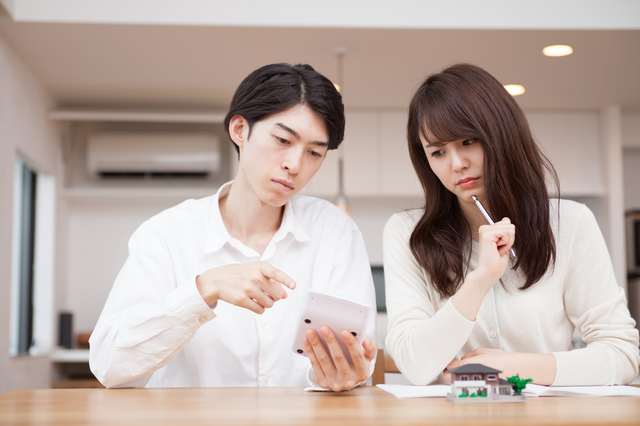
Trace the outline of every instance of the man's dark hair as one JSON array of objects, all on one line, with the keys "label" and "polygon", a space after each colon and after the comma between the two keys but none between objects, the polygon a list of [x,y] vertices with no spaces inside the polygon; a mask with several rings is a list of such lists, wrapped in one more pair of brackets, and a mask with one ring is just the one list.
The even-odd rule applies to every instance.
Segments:
[{"label": "man's dark hair", "polygon": [[[235,93],[224,122],[227,133],[229,132],[229,125],[232,117],[238,115],[243,117],[248,121],[250,135],[253,124],[269,116],[283,112],[297,105],[302,104],[306,105],[323,120],[329,137],[328,146],[329,150],[338,148],[344,137],[345,118],[342,98],[332,82],[316,71],[309,65],[303,64],[293,65],[282,63],[264,66],[254,71],[242,81]],[[234,142],[235,149],[239,151],[238,147]]]}]

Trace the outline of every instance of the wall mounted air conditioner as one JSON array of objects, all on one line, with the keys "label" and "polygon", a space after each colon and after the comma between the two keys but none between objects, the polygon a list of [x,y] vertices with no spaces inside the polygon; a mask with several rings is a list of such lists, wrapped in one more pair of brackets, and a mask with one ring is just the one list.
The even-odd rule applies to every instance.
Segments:
[{"label": "wall mounted air conditioner", "polygon": [[94,176],[105,178],[110,177],[205,177],[215,174],[220,168],[220,143],[217,135],[205,133],[161,133],[133,132],[127,133],[119,132],[91,133],[87,140],[87,171]]}]

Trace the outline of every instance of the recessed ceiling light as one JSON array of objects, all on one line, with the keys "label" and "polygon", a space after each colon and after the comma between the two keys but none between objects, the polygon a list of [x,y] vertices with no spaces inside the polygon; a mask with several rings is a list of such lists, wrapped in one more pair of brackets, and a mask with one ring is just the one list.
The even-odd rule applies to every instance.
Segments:
[{"label": "recessed ceiling light", "polygon": [[515,84],[509,84],[504,86],[507,91],[513,96],[523,95],[522,94],[526,92],[525,91],[525,87],[521,85]]},{"label": "recessed ceiling light", "polygon": [[546,46],[543,50],[543,54],[547,56],[554,57],[558,57],[565,56],[569,55],[573,53],[573,47],[566,45],[552,45]]}]

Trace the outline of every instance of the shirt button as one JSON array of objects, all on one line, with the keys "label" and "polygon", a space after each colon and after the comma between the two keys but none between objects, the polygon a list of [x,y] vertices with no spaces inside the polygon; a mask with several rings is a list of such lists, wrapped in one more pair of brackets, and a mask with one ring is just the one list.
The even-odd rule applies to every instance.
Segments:
[{"label": "shirt button", "polygon": [[495,331],[491,331],[490,334],[489,334],[492,339],[495,339],[497,337],[497,333]]},{"label": "shirt button", "polygon": [[263,382],[266,384],[268,384],[270,380],[270,376],[268,375],[267,375],[263,378]]},{"label": "shirt button", "polygon": [[263,323],[262,325],[262,329],[265,330],[267,330],[269,328],[269,324],[267,323]]},{"label": "shirt button", "polygon": [[207,319],[206,316],[202,316],[200,317],[199,318],[199,322],[203,323],[206,322]]}]

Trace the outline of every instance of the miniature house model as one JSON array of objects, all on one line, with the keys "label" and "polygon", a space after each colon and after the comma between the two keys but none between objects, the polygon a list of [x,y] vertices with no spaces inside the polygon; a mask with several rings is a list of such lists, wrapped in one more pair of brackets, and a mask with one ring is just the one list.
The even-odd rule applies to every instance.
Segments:
[{"label": "miniature house model", "polygon": [[526,401],[525,395],[515,395],[511,383],[505,380],[500,379],[498,375],[502,371],[487,367],[481,364],[468,364],[448,371],[451,375],[451,392],[447,394],[447,399],[453,402],[511,402]]}]

